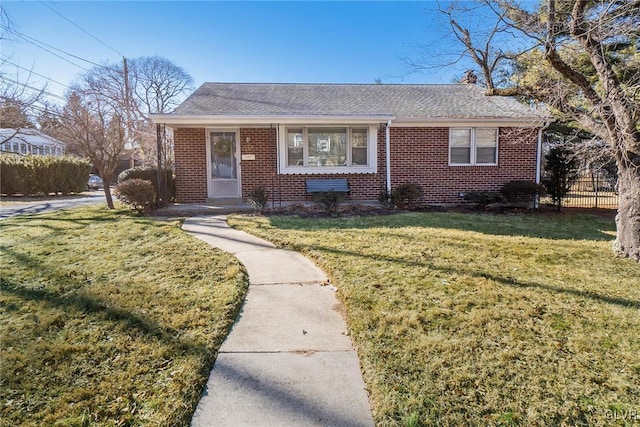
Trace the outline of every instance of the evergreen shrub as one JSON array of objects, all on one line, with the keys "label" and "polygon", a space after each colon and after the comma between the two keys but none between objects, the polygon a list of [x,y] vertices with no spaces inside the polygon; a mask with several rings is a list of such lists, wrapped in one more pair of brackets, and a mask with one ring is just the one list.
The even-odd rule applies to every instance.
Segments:
[{"label": "evergreen shrub", "polygon": [[0,193],[7,195],[20,194],[27,196],[57,193],[65,194],[80,193],[86,190],[91,166],[86,160],[70,157],[38,156],[22,156],[14,154],[0,154]]},{"label": "evergreen shrub", "polygon": [[154,201],[156,196],[152,181],[134,178],[125,180],[116,185],[115,191],[116,197],[123,203],[130,206],[134,209],[141,213],[149,209]]},{"label": "evergreen shrub", "polygon": [[[153,186],[155,194],[153,203],[157,206],[158,202],[156,196],[160,194],[158,182],[158,169],[154,167],[137,167],[133,168],[127,169],[120,173],[117,179],[118,184],[130,179],[140,179],[150,181]],[[165,177],[165,181],[167,188],[167,201],[175,200],[175,187],[173,171],[172,169],[164,169]]]}]

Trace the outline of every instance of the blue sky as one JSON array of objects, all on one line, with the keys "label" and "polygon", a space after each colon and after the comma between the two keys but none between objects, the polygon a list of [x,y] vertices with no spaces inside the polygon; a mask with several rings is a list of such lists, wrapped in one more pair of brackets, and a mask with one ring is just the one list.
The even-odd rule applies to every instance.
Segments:
[{"label": "blue sky", "polygon": [[[419,44],[442,48],[447,28],[437,12],[435,2],[367,2],[363,1],[341,2],[238,2],[118,1],[108,2],[86,1],[25,1],[3,0],[2,5],[18,32],[66,52],[97,63],[121,61],[123,55],[129,58],[150,55],[160,55],[173,61],[193,76],[196,86],[206,81],[231,82],[324,82],[373,83],[376,78],[386,83],[450,83],[469,66],[463,64],[430,73],[412,73],[402,58],[416,56],[419,52]],[[1,40],[1,58],[67,85],[80,74],[83,70],[13,35],[10,40]],[[62,96],[66,87],[50,81],[46,90]],[[91,64],[50,49],[82,67],[91,68]],[[3,66],[4,75],[15,75],[17,69],[6,61]],[[33,75],[29,83],[39,87],[47,79]],[[63,16],[84,29],[101,41],[96,40],[66,20]],[[19,79],[23,81],[28,73],[21,69]]]}]

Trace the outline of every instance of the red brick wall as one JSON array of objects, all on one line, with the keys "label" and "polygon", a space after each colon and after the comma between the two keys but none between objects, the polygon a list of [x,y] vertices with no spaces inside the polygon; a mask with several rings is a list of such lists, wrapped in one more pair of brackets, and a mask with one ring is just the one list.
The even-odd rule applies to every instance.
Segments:
[{"label": "red brick wall", "polygon": [[206,145],[206,136],[204,128],[178,128],[174,130],[174,145],[176,185],[176,198],[178,203],[205,203],[207,196]]},{"label": "red brick wall", "polygon": [[423,201],[430,203],[456,203],[464,201],[458,193],[470,191],[490,191],[499,190],[504,183],[513,180],[535,180],[537,140],[537,129],[499,128],[498,166],[448,166],[448,128],[395,128],[391,127],[391,166],[393,187],[406,182],[416,183],[422,186],[424,192]]},{"label": "red brick wall", "polygon": [[270,199],[276,202],[281,201],[305,201],[305,179],[310,178],[325,178],[346,177],[351,187],[351,200],[375,200],[381,187],[384,183],[384,175],[374,174],[299,174],[293,175],[277,174],[277,157],[276,128],[240,128],[241,154],[255,154],[255,160],[248,160],[242,161],[242,194],[244,199],[257,185],[263,185],[270,195]]},{"label": "red brick wall", "polygon": [[[498,166],[448,166],[448,128],[392,128],[390,129],[391,141],[391,157],[392,187],[409,181],[421,185],[425,193],[423,200],[429,203],[461,203],[460,192],[485,190],[498,190],[503,183],[516,179],[535,180],[535,174],[537,131],[528,129],[500,128]],[[385,129],[382,125],[378,131],[378,174],[305,175],[277,175],[276,128],[240,128],[240,144],[241,154],[255,154],[255,160],[241,161],[243,199],[258,185],[263,185],[269,192],[273,201],[301,201],[305,199],[305,178],[347,177],[352,189],[351,200],[376,200],[379,192],[385,186]],[[204,129],[193,129],[179,128],[174,131],[177,198],[179,202],[202,203],[207,199],[206,170],[206,138]]]},{"label": "red brick wall", "polygon": [[245,160],[241,162],[241,172],[242,194],[243,198],[247,198],[249,193],[255,188],[260,185],[264,186],[271,195],[272,191],[271,186],[276,176],[277,166],[277,160],[276,127],[272,128],[240,128],[240,148],[241,154],[251,154],[255,155],[255,160]]}]

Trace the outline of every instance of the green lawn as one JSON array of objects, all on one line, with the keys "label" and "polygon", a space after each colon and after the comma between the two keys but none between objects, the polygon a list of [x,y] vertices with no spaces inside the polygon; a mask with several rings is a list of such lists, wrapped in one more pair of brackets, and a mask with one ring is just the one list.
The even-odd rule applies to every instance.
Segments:
[{"label": "green lawn", "polygon": [[232,216],[229,224],[284,246],[307,253],[330,275],[345,306],[350,333],[357,347],[378,425],[481,426],[581,426],[638,425],[640,421],[640,264],[612,256],[611,243],[616,231],[612,220],[585,215],[497,215],[438,213],[415,213],[376,217],[324,219]]},{"label": "green lawn", "polygon": [[0,320],[0,425],[55,425],[68,426],[101,425],[143,425],[164,426],[187,425],[198,401],[218,349],[237,313],[246,291],[247,282],[244,270],[236,259],[182,233],[179,221],[156,221],[136,216],[127,211],[110,211],[95,207],[0,221],[0,263],[1,273]]}]

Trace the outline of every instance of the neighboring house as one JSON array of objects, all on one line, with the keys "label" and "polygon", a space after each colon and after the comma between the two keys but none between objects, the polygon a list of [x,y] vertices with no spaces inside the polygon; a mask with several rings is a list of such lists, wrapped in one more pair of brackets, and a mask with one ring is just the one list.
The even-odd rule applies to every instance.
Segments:
[{"label": "neighboring house", "polygon": [[15,129],[5,128],[0,130],[0,152],[4,152],[15,153],[25,155],[38,155],[63,156],[65,148],[64,143],[41,132],[35,129],[26,128],[20,129]]},{"label": "neighboring house", "polygon": [[510,180],[539,180],[541,131],[548,122],[546,116],[510,98],[485,96],[483,89],[472,84],[430,85],[332,84],[242,84],[204,83],[172,113],[151,116],[156,123],[164,123],[173,128],[177,201],[189,203],[220,202],[247,196],[256,186],[263,185],[275,201],[305,201],[305,179],[346,177],[351,187],[351,200],[364,201],[377,199],[381,190],[409,182],[422,185],[425,203],[459,203],[467,191],[496,190]]}]

